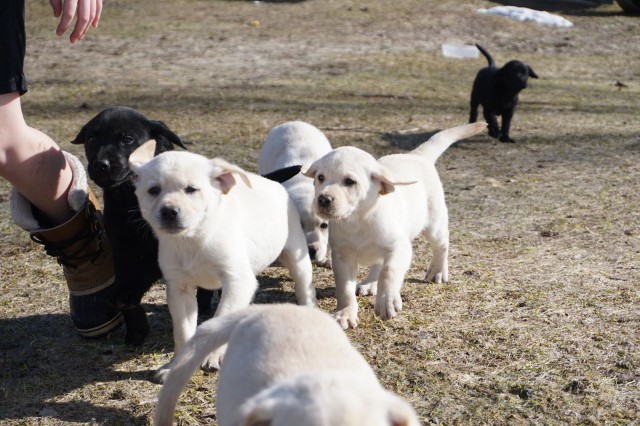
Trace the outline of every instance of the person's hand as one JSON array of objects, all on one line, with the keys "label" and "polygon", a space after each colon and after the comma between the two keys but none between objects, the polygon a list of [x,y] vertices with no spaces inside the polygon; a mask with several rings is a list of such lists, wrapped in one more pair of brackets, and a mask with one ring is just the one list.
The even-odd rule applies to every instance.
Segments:
[{"label": "person's hand", "polygon": [[102,10],[102,0],[49,0],[55,17],[62,17],[56,31],[57,36],[62,36],[68,29],[75,15],[77,15],[75,25],[70,37],[70,42],[74,43],[79,40],[83,39],[90,26],[97,27]]}]

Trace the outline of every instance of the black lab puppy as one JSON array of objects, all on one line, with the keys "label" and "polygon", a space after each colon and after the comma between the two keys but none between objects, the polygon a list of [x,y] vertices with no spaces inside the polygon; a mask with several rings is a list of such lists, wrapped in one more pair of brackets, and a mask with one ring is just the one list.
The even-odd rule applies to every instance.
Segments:
[{"label": "black lab puppy", "polygon": [[[484,118],[488,125],[489,135],[503,142],[515,142],[509,135],[510,125],[518,100],[518,94],[527,87],[528,77],[539,78],[530,66],[518,60],[513,60],[505,64],[502,68],[498,68],[490,54],[482,46],[475,44],[481,53],[486,57],[489,65],[478,72],[473,83],[470,104],[470,123],[477,122],[477,107],[482,104]],[[499,114],[502,118],[502,126],[499,130],[497,118]]]},{"label": "black lab puppy", "polygon": [[[174,145],[185,148],[180,138],[160,121],[149,120],[143,114],[131,108],[119,106],[102,111],[85,125],[71,144],[84,144],[88,165],[88,173],[90,178],[103,189],[105,230],[113,248],[116,284],[117,290],[113,304],[123,312],[126,328],[126,344],[141,345],[149,333],[149,327],[144,310],[141,305],[141,298],[162,275],[157,261],[158,253],[158,243],[147,223],[141,217],[132,178],[132,173],[128,167],[128,158],[133,151],[149,139],[156,139],[156,155],[162,152],[172,150]],[[198,289],[198,302],[201,307],[210,306],[213,291]]]},{"label": "black lab puppy", "polygon": [[[133,182],[133,175],[128,166],[128,158],[133,151],[151,138],[156,141],[156,155],[162,152],[172,150],[174,145],[185,148],[181,139],[162,122],[147,119],[144,115],[132,108],[117,106],[102,111],[85,125],[71,143],[84,144],[89,176],[103,190],[105,231],[112,245],[117,286],[114,305],[122,311],[127,329],[125,340],[128,344],[141,345],[149,333],[149,327],[141,301],[143,296],[162,275],[158,263],[158,243],[149,226],[141,216]],[[197,294],[199,314],[210,314],[213,291],[198,288]],[[294,166],[274,171],[264,177],[282,183],[300,172],[300,166]]]}]

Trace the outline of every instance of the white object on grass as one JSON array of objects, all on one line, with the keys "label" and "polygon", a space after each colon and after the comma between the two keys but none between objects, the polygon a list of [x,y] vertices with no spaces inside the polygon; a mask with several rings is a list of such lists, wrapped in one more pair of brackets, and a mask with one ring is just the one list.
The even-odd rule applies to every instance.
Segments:
[{"label": "white object on grass", "polygon": [[470,45],[445,44],[441,46],[443,56],[447,57],[460,59],[471,58],[475,58],[479,57],[479,52],[475,45]]},{"label": "white object on grass", "polygon": [[486,9],[478,9],[478,13],[493,14],[503,16],[520,21],[533,21],[542,25],[559,27],[564,28],[569,28],[573,26],[573,23],[562,17],[543,11],[539,11],[527,8],[511,6],[499,6]]}]

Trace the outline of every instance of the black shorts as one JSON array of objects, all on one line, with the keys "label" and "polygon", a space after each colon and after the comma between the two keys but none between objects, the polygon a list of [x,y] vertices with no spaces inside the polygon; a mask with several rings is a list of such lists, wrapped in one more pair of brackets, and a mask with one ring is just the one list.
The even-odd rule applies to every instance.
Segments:
[{"label": "black shorts", "polygon": [[27,89],[26,79],[23,71],[26,43],[25,26],[24,22],[25,16],[25,5],[24,0],[0,0],[0,94],[16,92],[25,93]]}]

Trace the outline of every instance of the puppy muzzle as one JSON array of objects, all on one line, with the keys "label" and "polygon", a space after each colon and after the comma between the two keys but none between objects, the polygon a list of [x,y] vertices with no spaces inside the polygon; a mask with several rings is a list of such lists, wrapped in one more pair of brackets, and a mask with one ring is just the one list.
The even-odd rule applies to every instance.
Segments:
[{"label": "puppy muzzle", "polygon": [[317,197],[317,211],[320,217],[324,219],[329,219],[333,218],[332,209],[333,211],[333,197],[326,194],[322,194]]},{"label": "puppy muzzle", "polygon": [[180,211],[179,207],[173,206],[163,206],[160,210],[158,216],[160,227],[164,232],[171,234],[179,233],[185,229],[185,227],[181,220]]},{"label": "puppy muzzle", "polygon": [[123,168],[120,164],[114,164],[107,160],[101,160],[97,161],[94,161],[89,164],[88,170],[90,178],[99,186],[104,189],[115,187],[131,179],[133,175],[131,171],[127,168]]}]

